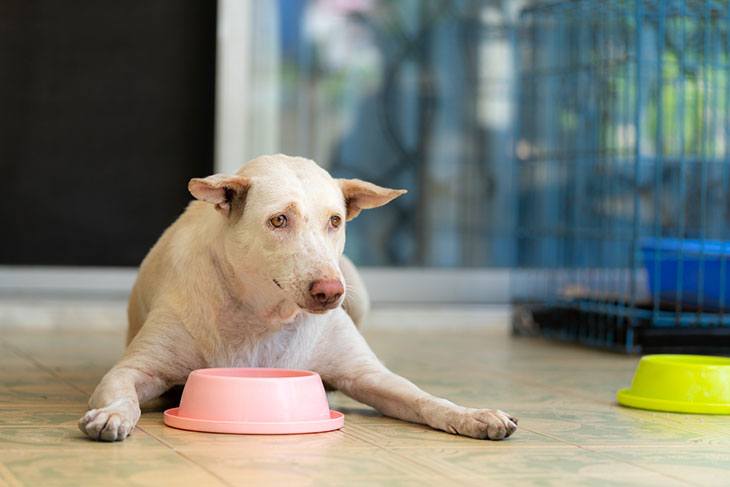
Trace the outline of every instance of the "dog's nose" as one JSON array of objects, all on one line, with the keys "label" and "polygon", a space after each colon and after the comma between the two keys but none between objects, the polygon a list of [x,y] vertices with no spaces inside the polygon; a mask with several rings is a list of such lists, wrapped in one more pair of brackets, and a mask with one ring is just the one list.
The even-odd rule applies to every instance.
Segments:
[{"label": "dog's nose", "polygon": [[337,279],[321,279],[312,282],[310,286],[310,294],[314,301],[321,306],[326,307],[338,301],[344,292],[344,288],[342,282]]}]

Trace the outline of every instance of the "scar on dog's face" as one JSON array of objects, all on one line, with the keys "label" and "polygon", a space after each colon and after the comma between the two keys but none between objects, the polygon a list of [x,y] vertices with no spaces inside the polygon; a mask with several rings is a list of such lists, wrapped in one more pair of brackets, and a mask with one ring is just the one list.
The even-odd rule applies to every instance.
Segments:
[{"label": "scar on dog's face", "polygon": [[339,260],[344,250],[346,222],[356,217],[362,210],[381,206],[407,192],[403,190],[388,189],[358,179],[335,179],[311,160],[280,155],[259,157],[247,163],[234,175],[217,174],[204,178],[191,179],[188,189],[196,199],[211,203],[218,211],[211,211],[210,218],[220,218],[225,220],[223,241],[227,259],[234,269],[264,278],[301,308],[313,313],[323,313],[340,305],[344,299],[346,284],[339,266]]}]

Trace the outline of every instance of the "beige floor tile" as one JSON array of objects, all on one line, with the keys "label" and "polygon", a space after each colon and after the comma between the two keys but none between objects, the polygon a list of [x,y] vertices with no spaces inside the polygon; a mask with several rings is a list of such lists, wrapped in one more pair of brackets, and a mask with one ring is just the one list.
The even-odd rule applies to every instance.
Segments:
[{"label": "beige floor tile", "polygon": [[681,426],[670,422],[646,415],[644,411],[630,409],[615,405],[606,405],[603,409],[573,407],[554,410],[536,410],[526,412],[520,420],[531,429],[572,444],[584,446],[595,445],[647,445],[682,444],[689,447],[704,444],[715,444],[718,440],[714,434],[693,430],[685,425]]},{"label": "beige floor tile", "polygon": [[407,455],[415,461],[421,463],[452,477],[473,480],[511,482],[518,484],[520,479],[538,480],[571,478],[577,480],[619,485],[635,484],[650,485],[682,485],[681,481],[645,468],[576,447],[566,447],[535,449],[508,449],[490,446],[480,449],[449,448],[424,450],[419,448],[397,450],[400,455]]},{"label": "beige floor tile", "polygon": [[37,365],[28,359],[18,355],[11,349],[0,346],[0,377],[11,378],[19,373],[27,373],[38,369]]},{"label": "beige floor tile", "polygon": [[448,332],[410,330],[406,332],[368,329],[364,333],[384,362],[425,389],[469,406],[500,408],[520,417],[520,430],[505,442],[488,442],[458,437],[388,418],[338,392],[329,396],[331,407],[347,414],[343,431],[311,435],[279,436],[219,435],[181,431],[164,426],[160,412],[145,412],[134,435],[121,444],[100,444],[85,439],[75,427],[91,391],[123,350],[123,333],[38,331],[4,333],[0,339],[0,483],[22,482],[26,485],[172,485],[258,484],[275,485],[487,485],[493,483],[523,485],[723,485],[716,480],[729,478],[727,453],[730,449],[730,419],[726,416],[673,415],[618,407],[613,399],[616,389],[628,384],[637,359],[536,339],[514,339],[504,330]]},{"label": "beige floor tile", "polygon": [[464,483],[454,479],[448,479],[443,477],[430,475],[425,477],[413,476],[374,477],[366,476],[362,477],[351,476],[346,479],[338,478],[335,476],[329,476],[315,477],[311,485],[322,486],[341,487],[345,486],[350,487],[370,487],[374,486],[391,487],[440,487],[463,484]]},{"label": "beige floor tile", "polygon": [[143,430],[176,450],[185,451],[201,450],[208,451],[221,451],[224,455],[228,451],[245,452],[250,453],[262,449],[293,449],[310,450],[325,449],[329,450],[343,448],[349,449],[358,448],[372,449],[371,444],[357,437],[347,434],[352,427],[346,422],[344,430],[321,433],[297,435],[245,435],[223,434],[185,431],[169,427],[164,425],[161,413],[144,413],[141,419],[139,425]]},{"label": "beige floor tile", "polygon": [[631,446],[626,446],[622,448],[590,448],[593,450],[620,461],[627,462],[640,467],[662,473],[671,477],[704,486],[730,486],[730,451],[727,447],[717,448],[701,448],[689,449],[672,447],[638,448]]},{"label": "beige floor tile", "polygon": [[[90,331],[66,329],[62,330],[5,330],[1,340],[10,346],[15,347],[27,352],[38,352],[50,357],[73,357],[86,359],[103,357],[110,353],[118,353],[120,356],[123,351],[125,336],[122,330],[116,332]],[[49,341],[48,336],[53,336],[53,340]]]},{"label": "beige floor tile", "polygon": [[76,405],[84,405],[89,398],[83,393],[71,386],[61,382],[53,382],[44,384],[32,383],[26,384],[0,385],[0,405],[8,405],[12,404],[19,405],[41,406],[52,404],[65,404],[67,408]]},{"label": "beige floor tile", "polygon": [[20,386],[47,385],[52,385],[56,383],[63,382],[51,372],[35,367],[24,370],[20,370],[13,368],[3,368],[0,374],[0,383],[7,387]]},{"label": "beige floor tile", "polygon": [[104,452],[112,451],[133,453],[137,451],[150,449],[159,450],[160,448],[167,449],[163,446],[153,437],[138,429],[134,431],[127,441],[116,444],[92,441],[81,433],[74,422],[65,423],[61,425],[41,427],[30,427],[26,426],[18,427],[6,426],[0,428],[0,452],[9,451],[30,451],[41,450],[51,453],[63,451],[79,451],[84,450]]},{"label": "beige floor tile", "polygon": [[314,448],[265,448],[253,452],[247,449],[241,452],[231,449],[224,455],[218,452],[194,451],[184,451],[185,456],[201,465],[214,465],[216,473],[229,482],[236,485],[267,485],[271,483],[295,485],[308,482],[316,484],[318,480],[327,477],[333,481],[342,480],[344,486],[350,478],[369,479],[377,485],[379,480],[408,477],[439,477],[430,469],[416,464],[384,450],[376,448],[342,448],[333,446]]},{"label": "beige floor tile", "polygon": [[562,442],[526,429],[519,429],[515,435],[507,440],[500,442],[492,442],[462,437],[437,431],[422,425],[418,425],[400,422],[352,424],[346,433],[358,436],[374,445],[387,449],[408,448],[430,449],[439,448],[473,448],[477,449],[486,448],[523,448],[558,447],[567,446]]},{"label": "beige floor tile", "polygon": [[635,471],[615,475],[611,471],[607,472],[597,468],[586,470],[584,474],[564,475],[519,475],[515,474],[505,477],[496,476],[488,477],[466,477],[457,479],[461,485],[477,487],[482,487],[486,485],[503,485],[525,487],[630,487],[685,487],[694,485],[651,472]]},{"label": "beige floor tile", "polygon": [[50,454],[48,450],[2,451],[0,461],[8,472],[23,485],[32,486],[70,486],[74,487],[90,485],[119,486],[157,486],[166,485],[189,486],[226,485],[215,476],[171,450],[165,448],[130,450],[115,444],[103,444],[106,449],[88,450],[73,450],[59,449]]},{"label": "beige floor tile", "polygon": [[43,404],[42,406],[34,403],[32,406],[16,404],[0,404],[0,428],[7,427],[41,427],[67,425],[75,426],[82,413],[83,409],[75,406],[69,407],[68,403]]}]

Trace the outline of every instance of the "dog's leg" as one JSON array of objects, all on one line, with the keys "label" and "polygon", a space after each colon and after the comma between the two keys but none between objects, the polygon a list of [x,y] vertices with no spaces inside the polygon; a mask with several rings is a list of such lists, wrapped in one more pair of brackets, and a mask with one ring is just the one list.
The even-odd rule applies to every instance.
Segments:
[{"label": "dog's leg", "polygon": [[349,396],[376,409],[385,415],[416,423],[426,424],[436,429],[480,439],[502,440],[508,437],[517,429],[517,419],[500,410],[467,408],[428,394],[404,378],[393,373],[380,363],[363,338],[343,313],[336,318],[338,322],[326,339],[324,345],[318,352],[315,367],[325,381]]},{"label": "dog's leg", "polygon": [[95,390],[89,401],[89,409],[79,421],[79,428],[92,439],[103,441],[120,441],[127,437],[132,431],[140,416],[140,403],[153,398],[163,393],[167,388],[167,383],[163,380],[133,367],[120,363],[111,369],[104,377]]},{"label": "dog's leg", "polygon": [[104,441],[121,441],[130,434],[140,417],[140,404],[156,398],[177,383],[183,383],[191,370],[200,367],[199,355],[195,351],[191,337],[182,326],[145,326],[129,346],[123,358],[103,378],[96,388],[89,401],[90,410],[79,420],[79,428],[92,439]]}]

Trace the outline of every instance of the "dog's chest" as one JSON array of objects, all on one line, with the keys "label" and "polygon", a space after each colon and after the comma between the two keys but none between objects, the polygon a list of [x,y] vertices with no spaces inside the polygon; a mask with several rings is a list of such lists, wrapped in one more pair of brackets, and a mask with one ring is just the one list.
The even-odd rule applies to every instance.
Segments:
[{"label": "dog's chest", "polygon": [[224,344],[222,354],[216,358],[214,366],[223,367],[266,367],[308,369],[317,344],[322,334],[322,326],[317,326],[316,320],[310,319],[288,325],[273,333],[257,333],[242,337],[238,340],[232,340]]}]

